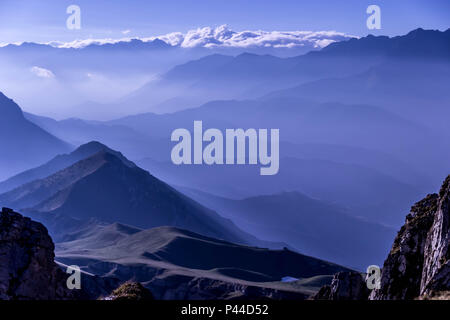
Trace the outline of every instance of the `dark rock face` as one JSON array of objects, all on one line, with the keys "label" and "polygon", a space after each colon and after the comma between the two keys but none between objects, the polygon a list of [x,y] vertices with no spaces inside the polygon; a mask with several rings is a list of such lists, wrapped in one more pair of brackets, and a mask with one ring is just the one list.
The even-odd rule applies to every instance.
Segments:
[{"label": "dark rock face", "polygon": [[123,301],[143,301],[154,300],[152,293],[147,289],[137,282],[128,282],[123,284],[118,288],[112,292],[112,294],[108,297],[104,298],[104,300]]},{"label": "dark rock face", "polygon": [[78,300],[94,300],[110,295],[111,292],[120,285],[121,281],[114,277],[103,277],[89,274],[82,272],[81,279],[81,290],[78,294]]},{"label": "dark rock face", "polygon": [[421,295],[431,295],[438,292],[450,289],[450,252],[449,248],[450,238],[450,176],[448,176],[439,194],[439,200],[437,209],[431,229],[428,234],[424,250],[424,255],[425,259],[423,269],[420,290]]},{"label": "dark rock face", "polygon": [[[431,194],[415,204],[407,216],[404,226],[400,229],[389,254],[382,268],[380,288],[372,291],[369,296],[364,280],[354,278],[351,273],[345,272],[336,274],[331,285],[322,287],[318,293],[312,298],[316,299],[339,300],[348,299],[373,300],[428,299],[448,299],[450,290],[450,252],[449,248],[450,240],[450,174],[444,182],[439,194]],[[357,281],[361,285],[360,290],[354,289]]]},{"label": "dark rock face", "polygon": [[333,279],[331,285],[323,286],[319,291],[313,298],[315,300],[367,300],[370,292],[367,287],[366,283],[362,274],[355,272],[340,272],[335,274]]},{"label": "dark rock face", "polygon": [[372,292],[370,298],[375,300],[388,299],[413,299],[425,294],[429,296],[450,289],[449,234],[449,226],[450,212],[449,208],[450,194],[450,175],[444,182],[439,194],[432,194],[417,203],[412,207],[411,212],[406,218],[406,222],[397,235],[390,253],[383,266],[381,278],[381,288]]},{"label": "dark rock face", "polygon": [[150,288],[156,299],[167,300],[269,300],[305,300],[308,296],[299,292],[287,291],[261,287],[239,283],[235,283],[199,277],[195,278],[189,276],[178,275],[174,275],[161,279],[155,278],[145,285]]},{"label": "dark rock face", "polygon": [[16,213],[9,209],[3,208],[0,214],[0,300],[50,300],[73,299],[76,293],[66,288],[66,282],[67,276],[58,266],[54,261],[54,244],[48,234],[47,230],[42,224],[35,222]]},{"label": "dark rock face", "polygon": [[400,230],[395,240],[392,248],[388,256],[383,265],[381,277],[381,288],[371,294],[371,299],[390,299],[414,299],[420,295],[420,285],[424,259],[424,248],[428,233],[432,225],[438,202],[438,195],[432,194],[415,204],[406,218],[406,223]]}]

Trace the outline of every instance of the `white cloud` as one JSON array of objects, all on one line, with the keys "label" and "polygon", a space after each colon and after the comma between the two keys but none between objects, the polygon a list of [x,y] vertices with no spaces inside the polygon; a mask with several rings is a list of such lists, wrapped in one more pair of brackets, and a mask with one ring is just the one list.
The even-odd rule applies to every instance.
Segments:
[{"label": "white cloud", "polygon": [[32,73],[39,77],[44,78],[54,78],[55,76],[53,72],[47,69],[41,67],[35,66],[33,66],[30,70]]},{"label": "white cloud", "polygon": [[[148,42],[159,39],[172,46],[176,46],[186,48],[203,47],[210,48],[249,48],[256,47],[291,48],[307,46],[317,48],[322,48],[334,42],[350,39],[356,37],[341,32],[333,31],[264,31],[260,30],[256,31],[240,31],[238,32],[231,30],[226,24],[215,28],[206,27],[188,31],[187,33],[176,32],[158,36],[142,38],[129,38],[113,39],[109,38],[101,39],[89,39],[77,40],[70,42],[52,42],[47,44],[57,47],[64,48],[82,48],[92,44],[102,45],[103,44],[112,44],[120,42],[128,42],[134,39],[138,39],[144,42]],[[124,30],[122,34],[128,34],[131,30]]]},{"label": "white cloud", "polygon": [[19,46],[23,44],[25,42],[11,42],[13,43],[2,42],[1,44],[0,42],[0,47],[5,47],[9,45],[14,45]]},{"label": "white cloud", "polygon": [[174,46],[179,46],[187,48],[198,47],[230,47],[239,48],[262,47],[291,48],[295,47],[310,46],[317,48],[322,48],[333,42],[345,40],[355,37],[344,33],[333,31],[261,31],[245,31],[235,32],[225,25],[216,28],[206,27],[188,31],[186,34],[178,33],[172,33],[165,35],[145,39],[148,41],[158,38]]},{"label": "white cloud", "polygon": [[130,33],[132,31],[128,29],[127,30],[123,30],[122,33],[122,34],[126,35]]}]

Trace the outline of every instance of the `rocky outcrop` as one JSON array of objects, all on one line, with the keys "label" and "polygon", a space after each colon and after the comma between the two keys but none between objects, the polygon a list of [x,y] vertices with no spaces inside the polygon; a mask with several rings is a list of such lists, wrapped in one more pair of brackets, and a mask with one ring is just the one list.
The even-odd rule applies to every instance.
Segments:
[{"label": "rocky outcrop", "polygon": [[150,289],[156,299],[167,300],[268,300],[305,300],[309,296],[303,293],[295,291],[282,290],[271,288],[256,286],[243,283],[229,282],[219,280],[200,277],[195,277],[180,275],[173,275],[162,278],[155,278],[144,285]]},{"label": "rocky outcrop", "polygon": [[375,300],[388,299],[415,299],[422,295],[434,296],[442,292],[450,289],[449,237],[449,226],[450,212],[449,208],[450,194],[450,175],[444,182],[439,194],[431,194],[413,206],[405,224],[398,233],[393,246],[382,268],[381,281],[381,288],[372,292],[370,298]]},{"label": "rocky outcrop", "polygon": [[364,275],[356,272],[340,272],[335,274],[330,285],[323,286],[319,291],[313,298],[315,300],[367,300],[370,292],[367,287],[366,283],[364,279]]},{"label": "rocky outcrop", "polygon": [[400,230],[396,238],[389,254],[383,265],[381,277],[381,289],[374,291],[371,295],[371,299],[414,299],[420,295],[420,286],[424,261],[424,250],[427,237],[433,222],[439,200],[437,194],[432,194],[417,203],[411,208],[411,212],[407,215],[405,224]]},{"label": "rocky outcrop", "polygon": [[425,243],[424,254],[424,263],[420,288],[421,295],[432,295],[446,289],[450,289],[450,249],[449,251],[450,236],[450,176],[448,176],[439,194],[439,199],[432,227],[429,232]]},{"label": "rocky outcrop", "polygon": [[347,272],[338,274],[334,277],[332,285],[321,288],[315,299],[342,300],[342,298],[364,300],[368,298],[372,300],[428,299],[445,299],[449,297],[450,287],[450,253],[449,249],[450,237],[450,174],[444,182],[439,194],[430,194],[413,206],[397,236],[390,252],[384,263],[381,274],[380,289],[373,290],[368,297],[364,291],[355,290],[351,274]]},{"label": "rocky outcrop", "polygon": [[67,276],[54,261],[54,245],[52,240],[48,234],[47,229],[41,224],[12,211],[4,207],[0,214],[0,300],[49,300],[72,299],[76,298],[76,293],[68,289],[66,285]]},{"label": "rocky outcrop", "polygon": [[102,300],[125,301],[145,301],[154,300],[152,293],[147,289],[137,282],[128,282],[121,285],[120,287],[113,291],[111,295]]}]

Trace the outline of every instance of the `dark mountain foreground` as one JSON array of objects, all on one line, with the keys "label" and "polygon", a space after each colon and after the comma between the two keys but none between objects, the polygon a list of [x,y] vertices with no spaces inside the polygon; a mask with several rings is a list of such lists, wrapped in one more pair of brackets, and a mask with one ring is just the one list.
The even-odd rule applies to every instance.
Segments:
[{"label": "dark mountain foreground", "polygon": [[103,298],[103,300],[124,301],[143,301],[154,300],[153,296],[150,291],[137,282],[126,282],[120,286],[120,287],[113,291],[111,295],[107,297]]},{"label": "dark mountain foreground", "polygon": [[119,284],[116,278],[102,278],[83,272],[81,279],[81,290],[68,290],[67,283],[69,274],[65,273],[68,267],[54,262],[54,244],[46,229],[42,224],[25,217],[4,207],[0,213],[0,300],[60,300],[91,299],[109,292]]},{"label": "dark mountain foreground", "polygon": [[70,299],[74,297],[72,292],[65,287],[66,278],[64,273],[54,261],[54,245],[45,228],[42,224],[35,222],[28,218],[25,218],[11,210],[3,209],[0,215],[0,300],[11,300],[20,299],[24,300],[33,299]]},{"label": "dark mountain foreground", "polygon": [[431,194],[415,204],[407,216],[404,226],[400,229],[389,254],[382,267],[380,288],[369,292],[366,288],[363,276],[346,272],[336,274],[333,279],[331,285],[322,287],[315,297],[317,299],[342,300],[350,299],[355,300],[400,300],[423,299],[450,299],[450,174],[444,182],[439,194]]},{"label": "dark mountain foreground", "polygon": [[[53,300],[66,299],[95,299],[101,297],[110,300],[117,296],[126,299],[142,294],[159,299],[304,299],[318,290],[321,285],[329,282],[333,273],[350,270],[334,264],[286,250],[276,251],[239,245],[203,236],[187,231],[171,227],[163,227],[145,230],[116,223],[112,225],[89,222],[89,226],[66,235],[73,240],[57,244],[58,265],[54,260],[53,243],[44,226],[8,209],[3,209],[0,218],[1,267],[0,272],[0,298],[5,299]],[[82,268],[82,290],[68,290],[66,284],[68,275],[64,273],[66,266],[76,264]],[[140,282],[150,293],[138,285],[129,283],[114,291],[121,284],[132,280]],[[289,282],[281,281],[288,276]]]},{"label": "dark mountain foreground", "polygon": [[[327,283],[335,270],[349,270],[337,265],[287,250],[271,250],[240,245],[199,235],[195,233],[172,227],[162,227],[145,230],[115,223],[108,225],[92,225],[80,232],[68,236],[74,240],[58,243],[56,251],[59,261],[68,265],[81,265],[84,271],[103,277],[112,276],[123,281],[131,280],[140,282],[149,289],[157,299],[181,299],[248,298],[260,298],[265,297],[302,299],[310,292],[317,290],[320,283]],[[281,282],[286,277],[300,280],[287,283]]]}]

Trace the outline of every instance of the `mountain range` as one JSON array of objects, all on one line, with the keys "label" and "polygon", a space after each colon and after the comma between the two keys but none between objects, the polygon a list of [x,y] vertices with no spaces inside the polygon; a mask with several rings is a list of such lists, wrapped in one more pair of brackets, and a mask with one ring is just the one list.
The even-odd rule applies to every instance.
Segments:
[{"label": "mountain range", "polygon": [[[202,234],[239,243],[258,243],[257,239],[238,229],[230,222],[182,194],[138,167],[118,153],[95,143],[81,147],[69,155],[58,157],[43,166],[19,175],[25,181],[43,174],[51,175],[31,181],[0,195],[0,202],[6,206],[25,209],[31,214],[35,212],[66,216],[81,219],[95,218],[101,221],[125,223],[143,228],[148,228],[160,226],[168,226],[181,227]],[[83,152],[87,157],[72,164]],[[65,160],[67,167],[60,170],[61,160]]]},{"label": "mountain range", "polygon": [[[65,234],[75,232],[85,227],[80,221],[100,221],[106,223],[122,223],[142,228],[173,226],[193,231],[197,233],[234,242],[274,248],[288,246],[306,254],[360,269],[370,260],[376,261],[383,256],[387,247],[382,244],[392,237],[392,230],[377,223],[366,222],[363,218],[355,218],[352,212],[333,204],[310,198],[297,192],[255,197],[242,200],[226,199],[183,188],[178,191],[140,168],[119,153],[98,142],[91,142],[68,154],[58,156],[41,166],[24,172],[1,183],[0,187],[7,192],[0,194],[1,205],[17,208],[47,225],[51,234],[58,242],[67,241]],[[360,229],[362,234],[353,234],[358,239],[361,245],[355,246],[356,241],[347,235],[348,229]],[[285,218],[270,222],[271,218],[280,208]],[[333,231],[328,230],[326,221],[333,221]],[[335,250],[328,250],[330,241],[336,244]],[[258,204],[267,202],[263,211]],[[159,173],[164,171],[160,168],[151,168]],[[270,183],[275,187],[272,192],[276,192],[278,184]],[[266,193],[261,190],[254,190],[257,194]],[[207,182],[206,176],[200,180]],[[368,254],[367,247],[372,248]]]},{"label": "mountain range", "polygon": [[[445,256],[448,251],[448,231],[450,176],[448,176],[438,194],[430,194],[413,206],[397,236],[382,269],[380,287],[370,292],[362,274],[334,264],[290,251],[286,248],[277,251],[239,245],[171,227],[162,227],[146,230],[118,223],[104,224],[86,221],[83,228],[74,233],[66,233],[65,239],[56,245],[57,255],[63,263],[54,261],[54,245],[44,226],[5,207],[0,213],[0,254],[5,270],[0,275],[0,297],[7,300],[39,299],[95,299],[130,279],[142,283],[155,299],[182,299],[186,300],[221,299],[289,299],[302,300],[307,298],[333,300],[351,300],[448,299],[448,263]],[[59,267],[75,263],[83,266],[83,291],[75,293],[67,291],[65,285],[66,277]],[[44,214],[49,221],[60,221],[73,228],[72,218]],[[18,283],[10,279],[21,279]],[[61,224],[57,230],[62,231]]]},{"label": "mountain range", "polygon": [[[286,98],[247,101],[217,101],[208,103],[200,107],[165,115],[143,114],[105,122],[74,120],[56,121],[31,115],[26,116],[53,134],[69,141],[85,143],[91,140],[107,141],[113,148],[118,149],[163,180],[175,185],[190,187],[231,198],[254,196],[295,190],[317,198],[338,203],[351,208],[357,214],[378,222],[394,225],[401,223],[401,212],[430,185],[436,176],[447,170],[446,154],[446,138],[434,130],[379,107],[367,105],[348,105],[340,103],[317,103],[306,100]],[[235,128],[276,127],[282,132],[282,147],[280,152],[281,170],[277,176],[269,178],[259,177],[252,166],[240,167],[212,167],[174,166],[170,161],[171,144],[167,142],[172,131],[178,128],[192,128],[193,120],[202,119],[204,126],[218,129]],[[246,177],[243,183],[235,184],[232,179]],[[316,146],[312,152],[305,150],[305,145]],[[427,165],[431,158],[435,159],[433,167]],[[325,178],[329,183],[320,183]]]},{"label": "mountain range", "polygon": [[[421,61],[448,62],[448,31],[416,29],[405,35],[396,37],[374,36],[356,38],[338,35],[338,41],[326,41],[327,45],[316,46],[323,49],[297,55],[270,55],[260,50],[253,51],[251,47],[242,47],[234,52],[215,50],[221,46],[203,48],[187,46],[182,49],[155,38],[142,41],[137,39],[108,44],[92,44],[78,48],[67,47],[59,48],[48,45],[28,43],[0,48],[0,54],[9,62],[0,74],[0,84],[5,92],[14,97],[23,105],[28,105],[27,111],[38,110],[52,116],[60,118],[70,115],[89,119],[106,120],[133,113],[154,112],[171,112],[193,107],[214,99],[247,99],[269,94],[273,91],[297,86],[307,82],[328,78],[340,78],[362,73],[377,65],[403,63],[404,67],[397,71],[401,73],[415,67],[414,63]],[[51,99],[44,100],[37,94],[43,90],[54,92]],[[224,29],[216,34],[226,34],[233,38],[233,33]],[[333,38],[333,34],[321,33],[316,36]],[[15,89],[19,83],[28,90],[19,91]],[[128,105],[127,111],[119,106]],[[183,73],[189,69],[195,72]]]},{"label": "mountain range", "polygon": [[[45,224],[56,243],[57,261],[63,264],[80,264],[85,272],[103,277],[113,276],[123,281],[136,278],[154,291],[158,297],[194,297],[193,288],[206,287],[201,296],[208,296],[216,285],[220,288],[218,296],[234,295],[247,290],[272,295],[279,290],[293,292],[304,297],[332,278],[332,273],[350,268],[362,270],[370,264],[380,264],[411,203],[436,186],[449,169],[448,84],[450,77],[450,32],[418,29],[399,37],[367,37],[332,43],[322,49],[298,56],[286,57],[239,52],[234,55],[215,53],[206,48],[187,48],[156,39],[82,45],[78,48],[31,44],[0,48],[0,86],[24,108],[0,93],[0,205],[13,208]],[[192,129],[195,120],[202,120],[204,128],[280,129],[280,170],[276,176],[259,176],[258,166],[205,166],[174,165],[171,161],[171,133],[178,128]],[[39,104],[44,116],[32,113]],[[67,115],[87,117],[62,119]]]},{"label": "mountain range", "polygon": [[344,208],[337,205],[308,197],[298,192],[287,192],[276,194],[255,196],[238,200],[229,199],[186,188],[180,190],[192,198],[215,210],[221,215],[233,221],[238,226],[256,236],[271,241],[283,241],[300,252],[351,267],[358,270],[363,270],[369,263],[376,263],[385,256],[395,234],[395,229],[383,226],[352,215]]},{"label": "mountain range", "polygon": [[[352,37],[342,33],[332,32],[268,32],[256,31],[234,32],[224,25],[214,29],[206,28],[191,31],[185,34],[175,33],[158,37],[144,38],[129,37],[115,41],[107,40],[78,40],[71,43],[60,43],[56,42],[45,44],[27,42],[0,46],[0,88],[10,96],[14,96],[21,105],[26,105],[32,111],[40,110],[49,115],[57,117],[66,117],[70,114],[88,118],[89,105],[96,101],[97,108],[104,103],[110,104],[110,108],[95,112],[91,109],[91,117],[102,118],[120,115],[125,115],[119,110],[113,113],[114,102],[136,90],[147,82],[166,72],[174,66],[180,64],[216,53],[232,55],[238,55],[245,52],[291,56],[305,53],[310,50],[316,50],[334,41],[338,41]],[[38,93],[43,92],[52,92],[52,99],[47,99]],[[137,112],[136,106],[133,112]]]},{"label": "mountain range", "polygon": [[[258,97],[276,90],[286,88],[320,79],[339,78],[357,75],[365,72],[373,67],[384,66],[384,70],[392,66],[396,67],[387,74],[378,75],[383,88],[391,86],[394,81],[384,83],[392,75],[400,76],[402,81],[395,82],[400,85],[408,79],[413,80],[408,72],[412,69],[418,75],[423,71],[443,77],[448,77],[449,36],[450,30],[443,32],[429,30],[417,29],[405,35],[391,38],[382,36],[377,37],[373,36],[332,43],[319,51],[313,51],[303,55],[287,58],[280,58],[269,55],[260,55],[245,53],[232,57],[213,55],[175,67],[157,79],[150,82],[118,102],[134,106],[141,111],[153,104],[151,112],[165,113],[176,111],[204,103],[211,100],[224,99],[246,99]],[[344,96],[351,97],[356,93],[364,94],[362,90],[353,90],[349,87]],[[328,88],[322,88],[321,95],[314,91],[310,95],[318,99]],[[421,70],[415,70],[418,62]],[[427,84],[420,82],[418,77],[417,81],[422,85]],[[370,99],[362,103],[371,103]],[[340,82],[344,88],[347,84]],[[373,94],[380,96],[379,92]]]}]

